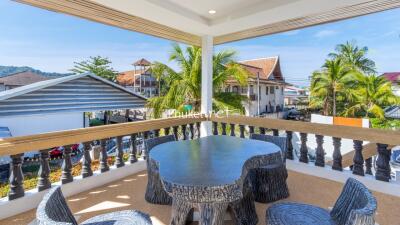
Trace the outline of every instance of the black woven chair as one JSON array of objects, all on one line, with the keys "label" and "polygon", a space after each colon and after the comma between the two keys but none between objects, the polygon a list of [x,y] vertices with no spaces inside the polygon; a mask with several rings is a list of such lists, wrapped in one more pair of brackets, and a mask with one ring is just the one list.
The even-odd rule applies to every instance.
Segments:
[{"label": "black woven chair", "polygon": [[272,202],[289,197],[289,192],[288,187],[286,182],[288,175],[286,168],[286,162],[287,140],[285,137],[274,136],[259,134],[251,134],[250,137],[252,139],[264,141],[273,143],[277,145],[281,148],[281,159],[275,163],[264,167],[257,168],[252,170],[250,174],[254,198],[256,202],[267,203]]},{"label": "black woven chair", "polygon": [[[63,195],[60,187],[55,187],[50,190],[44,197],[37,209],[36,216],[39,225],[76,225],[78,224],[72,213],[69,208]],[[149,215],[135,210],[125,210],[99,215],[87,220],[80,224],[84,225],[152,225]]]},{"label": "black woven chair", "polygon": [[[146,201],[150,203],[156,204],[167,205],[172,205],[172,197],[168,195],[168,194],[164,189],[159,174],[158,167],[155,162],[148,157],[146,158],[147,166],[148,181],[145,196]],[[151,149],[160,144],[175,141],[174,134],[165,136],[148,139],[144,141],[145,147],[145,152],[147,156],[149,156]]]},{"label": "black woven chair", "polygon": [[278,203],[271,206],[266,213],[266,220],[268,225],[295,225],[299,224],[306,225],[356,225],[374,225],[375,221],[374,217],[377,207],[376,199],[362,183],[352,178],[348,178],[344,187],[331,212],[316,206],[299,203]]}]

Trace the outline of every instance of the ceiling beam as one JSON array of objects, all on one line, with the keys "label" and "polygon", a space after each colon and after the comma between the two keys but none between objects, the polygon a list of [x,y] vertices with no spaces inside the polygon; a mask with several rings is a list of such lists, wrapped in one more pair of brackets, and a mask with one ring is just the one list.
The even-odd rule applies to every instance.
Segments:
[{"label": "ceiling beam", "polygon": [[154,36],[187,44],[201,46],[201,37],[163,25],[138,17],[121,12],[116,10],[94,2],[86,0],[13,0],[18,2],[49,10],[56,12],[68,14],[104,24],[114,26],[121,28]]},{"label": "ceiling beam", "polygon": [[214,44],[221,44],[245,39],[274,34],[307,27],[327,23],[364,15],[382,11],[400,7],[400,0],[372,0],[360,4],[352,5],[335,9],[329,11],[283,21],[270,24],[223,35],[215,37]]}]

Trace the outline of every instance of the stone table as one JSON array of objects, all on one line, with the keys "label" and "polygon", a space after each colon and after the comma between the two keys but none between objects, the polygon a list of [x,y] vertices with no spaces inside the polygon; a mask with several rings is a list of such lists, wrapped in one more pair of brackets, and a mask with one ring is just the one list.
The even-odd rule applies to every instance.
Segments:
[{"label": "stone table", "polygon": [[271,143],[255,140],[246,139],[228,136],[209,136],[193,140],[171,142],[159,145],[153,148],[149,156],[153,166],[158,170],[165,189],[173,198],[171,225],[184,225],[187,217],[192,208],[198,208],[200,215],[200,225],[221,225],[223,222],[224,214],[229,204],[243,198],[243,185],[248,172],[250,169],[271,164],[280,156],[280,150],[278,146]]}]

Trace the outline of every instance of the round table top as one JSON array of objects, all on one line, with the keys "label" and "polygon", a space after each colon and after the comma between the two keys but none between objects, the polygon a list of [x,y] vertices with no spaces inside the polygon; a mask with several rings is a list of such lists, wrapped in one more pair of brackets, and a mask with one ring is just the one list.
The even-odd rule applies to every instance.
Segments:
[{"label": "round table top", "polygon": [[242,175],[242,168],[246,161],[256,156],[260,156],[267,155],[279,152],[280,148],[276,145],[272,143],[256,140],[227,136],[209,136],[193,140],[179,141],[166,143],[155,146],[150,152],[149,157],[157,162],[161,179],[175,184],[193,186],[217,186],[230,184],[234,184]]}]

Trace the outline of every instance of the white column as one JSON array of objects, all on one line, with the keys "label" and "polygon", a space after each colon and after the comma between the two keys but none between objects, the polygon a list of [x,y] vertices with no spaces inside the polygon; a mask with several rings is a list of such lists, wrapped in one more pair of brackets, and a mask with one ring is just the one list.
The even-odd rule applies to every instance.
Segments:
[{"label": "white column", "polygon": [[[212,110],[212,95],[213,89],[212,84],[213,64],[212,60],[213,56],[213,37],[208,35],[202,37],[202,73],[201,96],[201,113],[205,114],[209,114]],[[212,125],[211,121],[201,122],[201,136],[203,137],[212,135]]]}]

